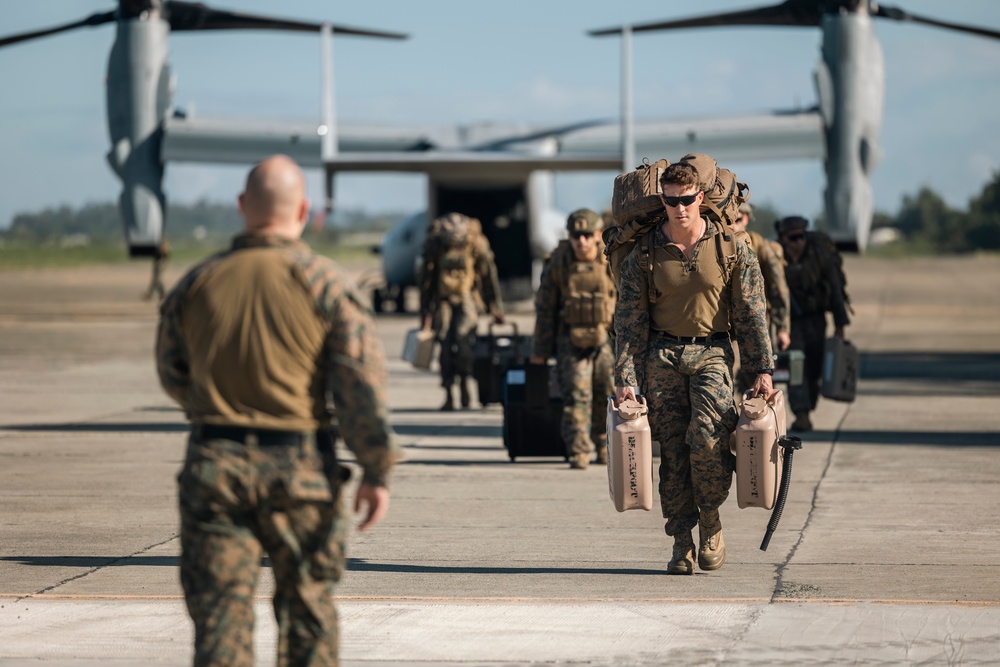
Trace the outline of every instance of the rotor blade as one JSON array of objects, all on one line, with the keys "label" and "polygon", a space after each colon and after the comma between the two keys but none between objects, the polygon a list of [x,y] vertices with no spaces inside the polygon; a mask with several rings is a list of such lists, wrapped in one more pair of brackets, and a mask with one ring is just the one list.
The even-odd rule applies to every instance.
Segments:
[{"label": "rotor blade", "polygon": [[591,120],[550,128],[544,129],[527,134],[509,137],[489,142],[478,146],[474,146],[471,150],[501,150],[509,145],[530,142],[548,138],[557,138],[569,133],[588,128],[610,124],[610,120]]},{"label": "rotor blade", "polygon": [[887,18],[900,21],[911,21],[915,23],[920,23],[941,28],[965,32],[989,38],[1000,39],[1000,31],[952,23],[915,15],[907,12],[899,8],[879,5],[874,15],[883,18]]},{"label": "rotor blade", "polygon": [[83,27],[91,27],[101,25],[116,20],[116,12],[97,13],[90,16],[83,20],[64,25],[42,30],[0,38],[0,48],[22,42]]},{"label": "rotor blade", "polygon": [[[639,32],[702,27],[741,26],[779,26],[812,27],[819,26],[822,13],[821,3],[807,0],[787,0],[781,4],[753,9],[695,17],[684,19],[641,24],[631,26],[632,32]],[[589,31],[590,36],[604,36],[622,33],[622,27]]]},{"label": "rotor blade", "polygon": [[[307,22],[261,16],[212,9],[202,3],[182,2],[174,0],[164,3],[168,12],[170,27],[174,31],[215,30],[280,30],[319,33],[323,23]],[[403,34],[332,25],[333,32],[337,34],[394,39],[407,39],[409,35]]]}]

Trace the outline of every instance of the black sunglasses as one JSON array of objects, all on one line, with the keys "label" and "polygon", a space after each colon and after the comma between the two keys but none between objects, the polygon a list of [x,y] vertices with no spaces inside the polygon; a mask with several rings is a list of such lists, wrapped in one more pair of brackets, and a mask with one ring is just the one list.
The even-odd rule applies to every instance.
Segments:
[{"label": "black sunglasses", "polygon": [[578,232],[572,232],[568,235],[572,238],[578,240],[585,237],[589,237],[593,235],[593,232],[582,232],[576,231]]},{"label": "black sunglasses", "polygon": [[791,242],[796,242],[804,239],[806,235],[803,233],[798,233],[797,234],[785,235],[785,239]]},{"label": "black sunglasses", "polygon": [[695,194],[673,197],[675,196],[663,196],[664,203],[669,207],[676,207],[679,205],[690,206],[696,201],[700,193],[695,193]]}]

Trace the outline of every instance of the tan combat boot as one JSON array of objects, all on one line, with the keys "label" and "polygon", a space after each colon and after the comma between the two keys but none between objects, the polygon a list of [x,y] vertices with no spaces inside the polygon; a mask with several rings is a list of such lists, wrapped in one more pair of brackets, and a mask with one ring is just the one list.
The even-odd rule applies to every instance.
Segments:
[{"label": "tan combat boot", "polygon": [[570,469],[587,469],[589,464],[589,454],[584,453],[582,454],[574,454],[570,456]]},{"label": "tan combat boot", "polygon": [[598,446],[596,450],[596,456],[595,463],[602,465],[606,465],[608,461],[608,455],[606,446]]},{"label": "tan combat boot", "polygon": [[725,562],[726,551],[722,533],[721,522],[718,509],[701,511],[699,525],[699,542],[698,565],[701,570],[709,571],[720,568]]},{"label": "tan combat boot", "polygon": [[692,575],[694,567],[694,545],[690,530],[679,535],[674,536],[674,541],[672,557],[667,566],[667,573],[671,575]]},{"label": "tan combat boot", "polygon": [[795,414],[795,419],[790,427],[790,431],[803,432],[809,432],[813,430],[813,426],[810,419],[808,412],[801,412]]}]

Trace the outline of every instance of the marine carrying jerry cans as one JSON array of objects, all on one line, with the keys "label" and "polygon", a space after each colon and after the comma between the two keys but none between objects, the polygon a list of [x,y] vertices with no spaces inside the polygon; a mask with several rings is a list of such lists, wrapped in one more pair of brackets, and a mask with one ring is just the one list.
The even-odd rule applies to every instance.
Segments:
[{"label": "marine carrying jerry cans", "polygon": [[836,337],[832,337],[825,340],[822,373],[821,392],[822,396],[834,400],[852,403],[855,399],[859,365],[859,354],[857,349],[851,342]]},{"label": "marine carrying jerry cans", "polygon": [[616,407],[614,397],[608,398],[607,424],[608,470],[609,494],[618,512],[634,509],[652,510],[654,491],[652,473],[652,440],[647,416],[648,410],[644,397],[640,401],[626,400]]},{"label": "marine carrying jerry cans", "polygon": [[772,510],[777,499],[782,472],[782,456],[778,441],[786,432],[786,421],[784,397],[782,391],[774,392],[769,402],[760,397],[744,399],[734,436],[731,440],[731,448],[736,458],[737,501],[739,508],[756,507]]},{"label": "marine carrying jerry cans", "polygon": [[421,369],[429,369],[432,361],[435,341],[435,333],[429,329],[413,329],[407,330],[402,357],[416,368]]}]

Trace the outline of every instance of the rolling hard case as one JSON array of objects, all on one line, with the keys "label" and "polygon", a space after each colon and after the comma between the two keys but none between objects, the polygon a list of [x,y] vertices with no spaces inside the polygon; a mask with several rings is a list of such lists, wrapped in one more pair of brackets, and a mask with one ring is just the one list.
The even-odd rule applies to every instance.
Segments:
[{"label": "rolling hard case", "polygon": [[429,369],[432,361],[435,342],[435,333],[429,329],[409,329],[406,335],[402,357],[416,368],[421,369]]},{"label": "rolling hard case", "polygon": [[505,373],[503,387],[503,441],[511,462],[520,457],[560,457],[568,460],[568,454],[561,435],[562,401],[557,392],[553,397],[551,374],[555,372],[555,366],[533,364],[521,365],[510,366]]},{"label": "rolling hard case", "polygon": [[481,405],[503,402],[503,385],[504,375],[509,367],[516,364],[522,366],[531,355],[532,339],[531,335],[519,335],[516,323],[510,322],[512,333],[507,335],[497,335],[494,329],[496,325],[490,322],[487,336],[477,336],[473,349],[473,376],[476,380],[479,400]]},{"label": "rolling hard case", "polygon": [[855,401],[856,389],[859,373],[859,354],[857,348],[850,342],[833,336],[825,341],[822,372],[821,391],[822,396],[836,401],[851,402]]}]

